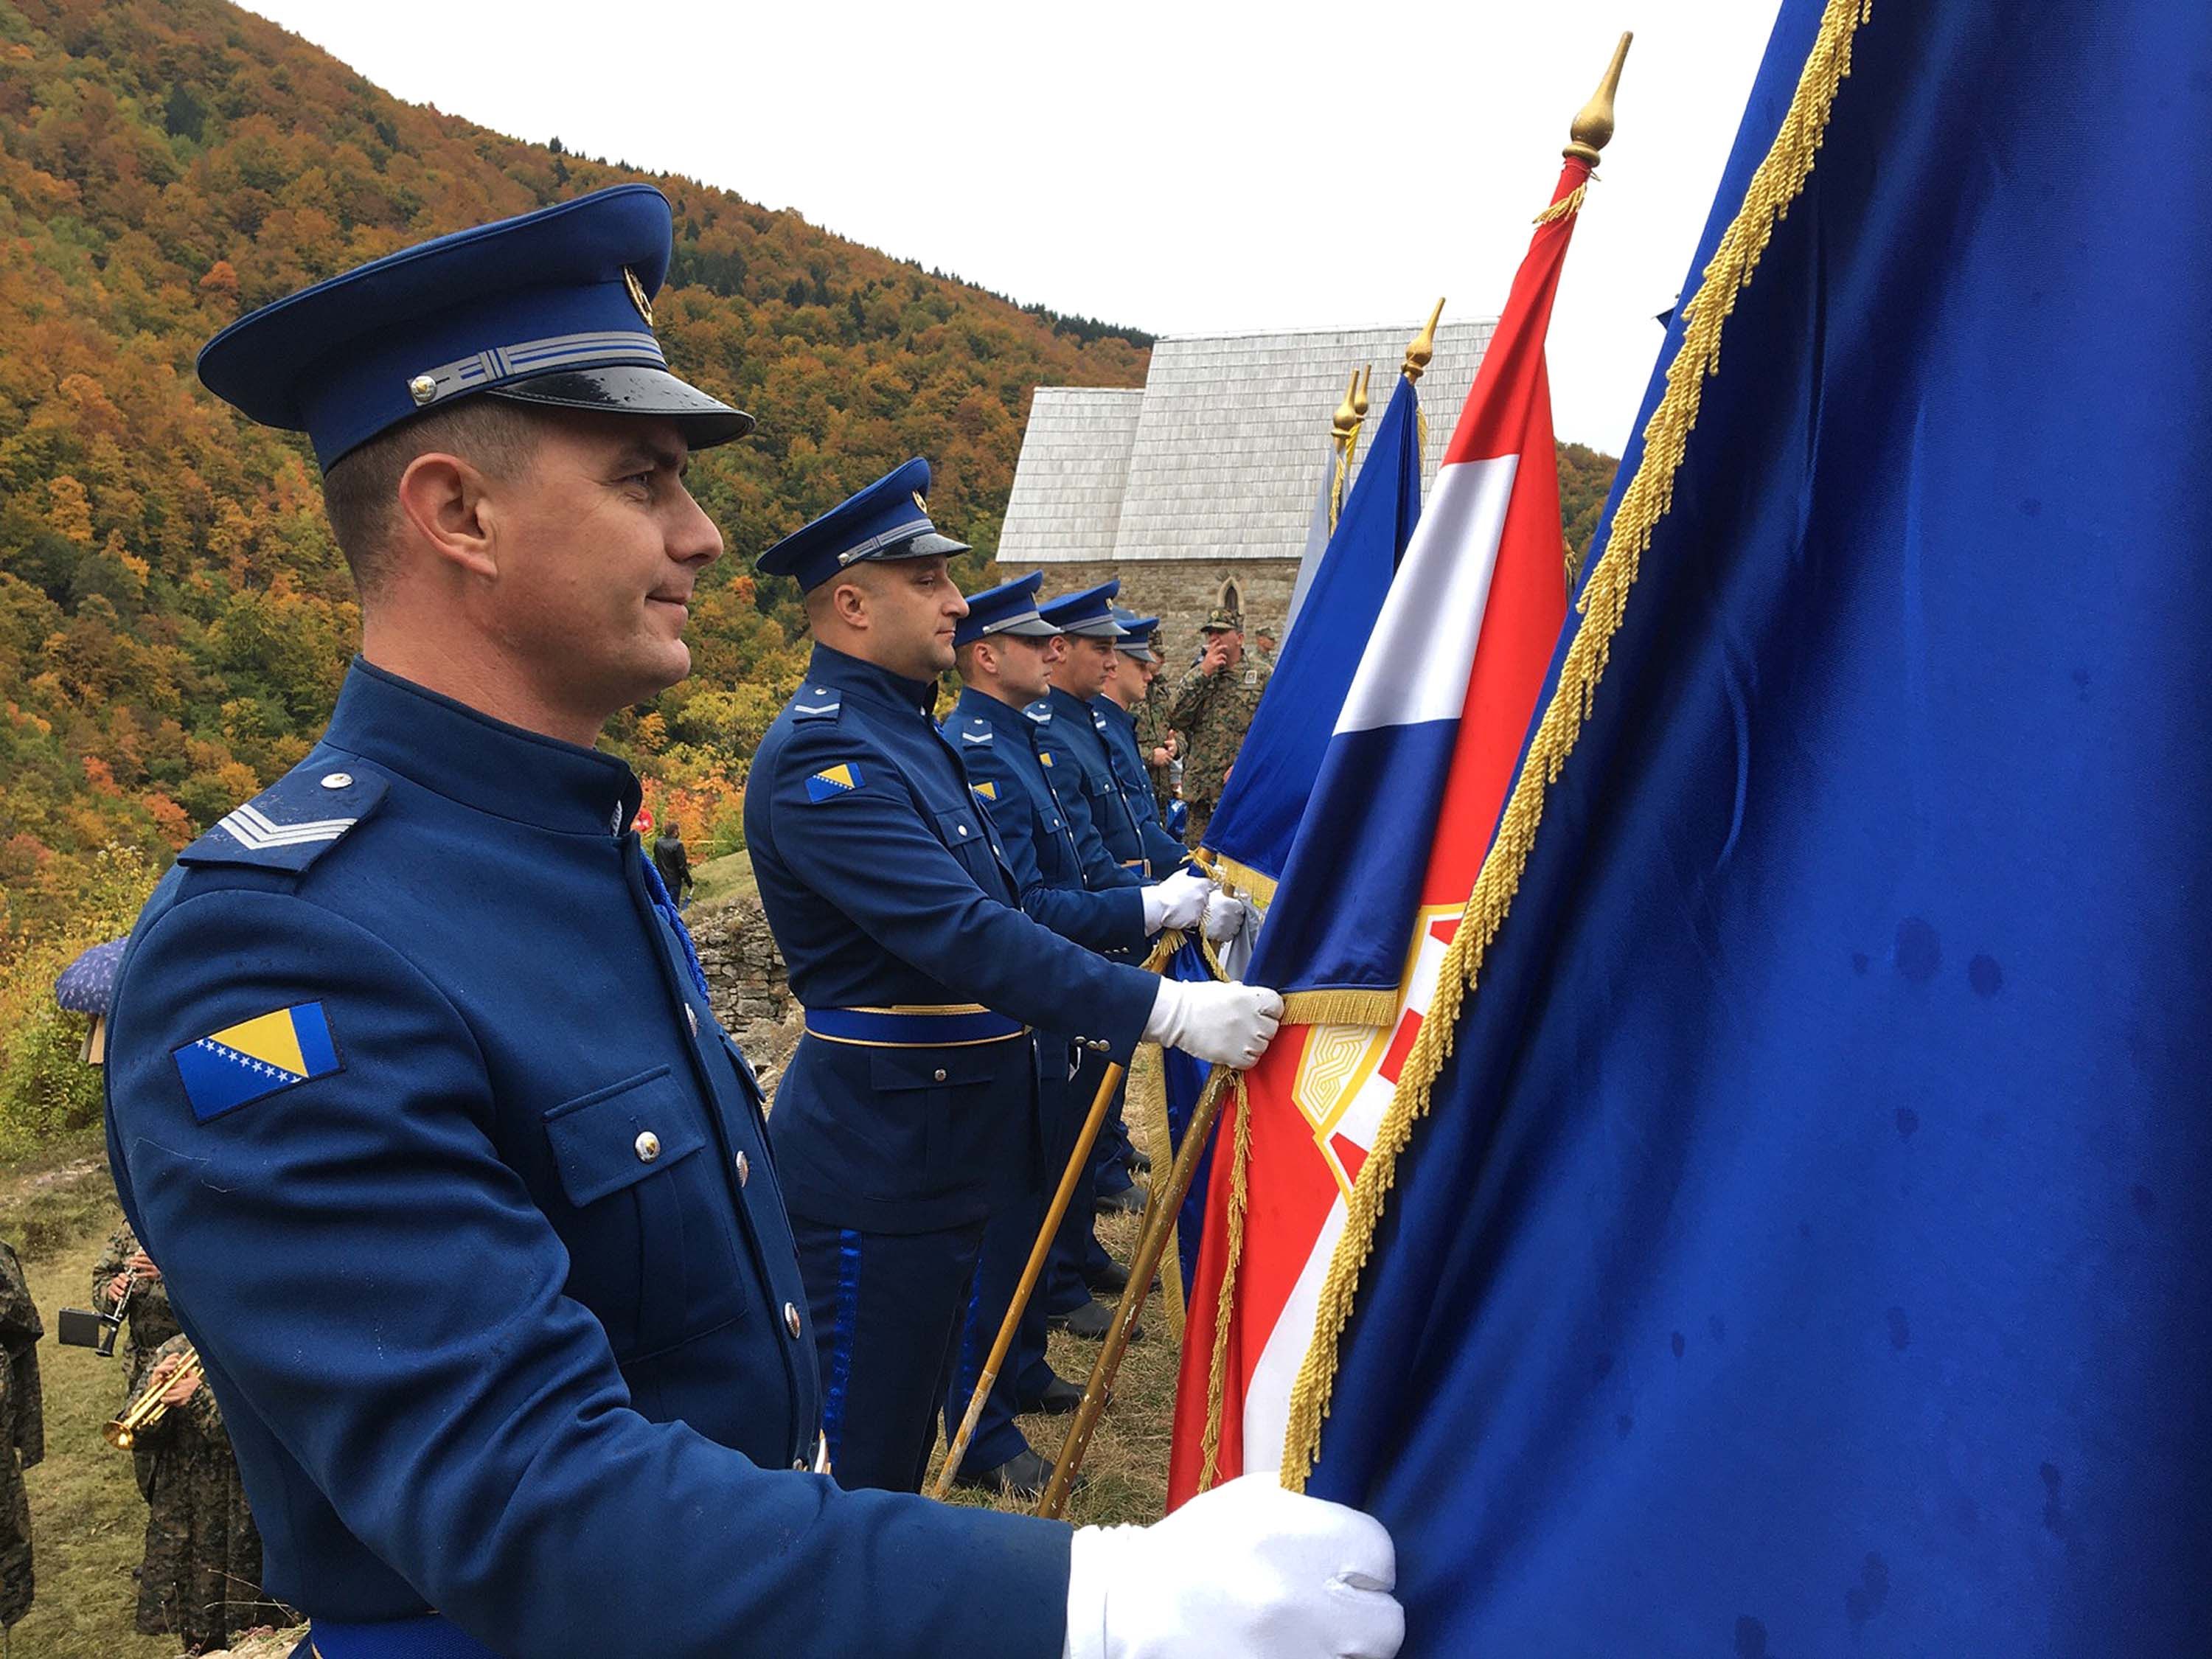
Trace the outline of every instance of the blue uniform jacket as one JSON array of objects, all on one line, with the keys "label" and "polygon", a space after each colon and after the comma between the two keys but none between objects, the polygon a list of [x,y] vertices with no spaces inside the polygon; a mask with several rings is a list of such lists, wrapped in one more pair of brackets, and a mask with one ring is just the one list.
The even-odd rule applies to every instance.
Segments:
[{"label": "blue uniform jacket", "polygon": [[1133,816],[1123,800],[1109,761],[1094,728],[1087,704],[1056,688],[1023,711],[1033,725],[1033,738],[1041,761],[1051,773],[1054,787],[1084,853],[1085,878],[1092,887],[1145,884],[1144,858]]},{"label": "blue uniform jacket", "polygon": [[204,1358],[264,1538],[268,1592],[326,1622],[397,1620],[435,1609],[501,1654],[599,1659],[607,1654],[1060,1652],[1067,1545],[1055,1528],[836,1486],[811,1474],[821,1413],[811,1330],[750,1072],[709,1012],[686,941],[665,917],[629,821],[639,788],[618,759],[513,728],[356,662],[325,738],[301,766],[185,850],[141,915],[117,985],[108,1066],[110,1156],[126,1214],[164,1270],[179,1318]]},{"label": "blue uniform jacket", "polygon": [[963,1029],[985,1010],[1013,1022],[1060,1032],[1123,1059],[1134,1049],[1158,992],[1156,978],[1062,939],[1018,909],[1019,892],[957,757],[927,712],[931,689],[817,644],[805,681],[763,738],[748,781],[744,822],[762,900],[809,1026],[779,1086],[774,1133],[786,1197],[793,1212],[825,1224],[888,1232],[933,1231],[978,1219],[1030,1182],[1039,1155],[1033,1044],[1025,1038],[930,1040],[943,1018]]},{"label": "blue uniform jacket", "polygon": [[1096,893],[1087,890],[1077,841],[1031,743],[1034,726],[1019,709],[969,687],[942,727],[957,744],[973,792],[985,801],[1026,914],[1062,936],[1099,951],[1127,951],[1145,944],[1144,905],[1139,887],[1119,884]]},{"label": "blue uniform jacket", "polygon": [[1139,840],[1154,879],[1161,878],[1188,860],[1188,850],[1161,825],[1157,803],[1137,739],[1134,717],[1110,698],[1102,695],[1091,703],[1094,728],[1100,733],[1124,800],[1136,824]]}]

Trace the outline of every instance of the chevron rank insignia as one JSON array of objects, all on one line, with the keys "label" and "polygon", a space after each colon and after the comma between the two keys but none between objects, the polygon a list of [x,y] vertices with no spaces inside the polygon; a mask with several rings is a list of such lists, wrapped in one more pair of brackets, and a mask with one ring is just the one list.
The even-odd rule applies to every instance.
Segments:
[{"label": "chevron rank insignia", "polygon": [[179,855],[185,866],[232,865],[301,872],[343,839],[379,805],[388,787],[386,778],[356,762],[311,758],[258,795],[234,809]]},{"label": "chevron rank insignia", "polygon": [[862,773],[857,763],[848,762],[827,768],[815,774],[806,781],[805,787],[810,802],[817,804],[857,789],[862,782]]},{"label": "chevron rank insignia", "polygon": [[172,1050],[185,1091],[196,1117],[202,1122],[295,1085],[343,1070],[320,1001],[277,1010],[233,1024]]},{"label": "chevron rank insignia", "polygon": [[970,787],[974,793],[988,801],[995,801],[999,796],[995,781],[985,781],[979,782],[972,783]]}]

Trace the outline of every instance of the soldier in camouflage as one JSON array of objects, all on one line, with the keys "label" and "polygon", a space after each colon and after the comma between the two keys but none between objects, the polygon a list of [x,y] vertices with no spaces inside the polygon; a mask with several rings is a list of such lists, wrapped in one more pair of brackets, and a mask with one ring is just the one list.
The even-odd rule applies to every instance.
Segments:
[{"label": "soldier in camouflage", "polygon": [[1184,737],[1182,795],[1189,808],[1188,844],[1198,848],[1267,681],[1268,667],[1244,655],[1242,614],[1217,607],[1204,624],[1206,643],[1200,661],[1184,678],[1169,709],[1169,724]]},{"label": "soldier in camouflage", "polygon": [[12,1248],[0,1242],[0,1633],[22,1619],[31,1607],[34,1592],[29,1508],[22,1471],[40,1462],[44,1450],[41,1395],[35,1346],[44,1330],[19,1260]]},{"label": "soldier in camouflage", "polygon": [[[135,1475],[149,1509],[135,1626],[143,1634],[171,1636],[189,1650],[222,1648],[231,1633],[275,1621],[281,1611],[260,1598],[261,1545],[211,1390],[198,1383],[177,1386],[164,1417],[139,1437],[131,1450]],[[172,1310],[161,1273],[126,1224],[112,1232],[92,1273],[94,1306],[111,1310],[128,1286],[130,1297],[124,1346],[125,1404],[180,1364],[188,1344]]]},{"label": "soldier in camouflage", "polygon": [[1180,742],[1167,717],[1173,701],[1173,690],[1165,674],[1156,665],[1147,684],[1145,696],[1132,712],[1135,723],[1135,735],[1160,814],[1164,819],[1175,794],[1171,776],[1171,763],[1180,751]]},{"label": "soldier in camouflage", "polygon": [[[261,1596],[262,1548],[218,1407],[210,1389],[195,1376],[169,1384],[165,1414],[140,1435],[131,1450],[136,1474],[150,1507],[135,1627],[143,1633],[167,1635],[191,1653],[226,1648],[234,1634],[293,1620],[289,1613]],[[179,1333],[150,1352],[146,1376],[150,1386],[173,1376],[190,1352],[188,1340]]]}]

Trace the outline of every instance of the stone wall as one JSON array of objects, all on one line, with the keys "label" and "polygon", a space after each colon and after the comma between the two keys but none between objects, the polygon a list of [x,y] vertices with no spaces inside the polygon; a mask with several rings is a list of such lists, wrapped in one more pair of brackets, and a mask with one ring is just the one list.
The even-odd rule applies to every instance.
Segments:
[{"label": "stone wall", "polygon": [[693,906],[685,919],[708,982],[710,1006],[721,1026],[736,1040],[758,1071],[779,1068],[797,1042],[797,1010],[788,988],[786,968],[755,894],[748,892],[711,904]]},{"label": "stone wall", "polygon": [[1207,613],[1215,606],[1223,581],[1234,578],[1241,590],[1247,622],[1248,647],[1253,629],[1261,623],[1282,629],[1298,565],[1293,559],[1211,561],[1133,561],[1118,565],[1106,562],[1058,562],[1044,566],[1047,595],[1071,592],[1119,575],[1122,583],[1120,603],[1146,614],[1162,617],[1160,646],[1168,672],[1179,675],[1200,647],[1200,630]]}]

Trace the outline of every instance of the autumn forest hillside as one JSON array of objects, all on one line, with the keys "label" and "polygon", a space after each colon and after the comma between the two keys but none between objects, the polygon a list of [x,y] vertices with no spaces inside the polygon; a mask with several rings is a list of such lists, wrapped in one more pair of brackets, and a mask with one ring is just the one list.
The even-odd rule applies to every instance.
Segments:
[{"label": "autumn forest hillside", "polygon": [[[148,871],[303,756],[332,701],[358,623],[303,439],[251,427],[201,390],[191,369],[199,343],[244,311],[413,240],[643,176],[672,198],[678,246],[655,317],[679,370],[760,415],[754,438],[701,456],[692,479],[735,555],[712,568],[693,611],[694,678],[620,720],[608,735],[700,840],[732,834],[744,760],[800,672],[795,591],[750,576],[744,558],[911,453],[927,453],[938,469],[932,512],[975,549],[960,575],[983,575],[1009,490],[1032,386],[1141,384],[1149,337],[1008,301],[698,183],[516,140],[387,95],[318,48],[222,0],[0,0],[0,955],[69,922],[121,859]],[[1612,464],[1587,453],[1561,461],[1570,519],[1595,517]]]}]

